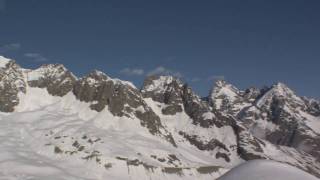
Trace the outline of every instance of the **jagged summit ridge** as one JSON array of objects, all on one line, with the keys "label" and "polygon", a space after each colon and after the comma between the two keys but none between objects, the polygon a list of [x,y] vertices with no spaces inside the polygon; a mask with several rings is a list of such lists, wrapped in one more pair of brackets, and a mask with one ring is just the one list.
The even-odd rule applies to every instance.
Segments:
[{"label": "jagged summit ridge", "polygon": [[[148,171],[150,176],[157,174],[159,168],[161,173],[175,172],[178,178],[185,178],[191,174],[190,180],[202,173],[204,179],[210,179],[220,176],[222,172],[245,161],[255,159],[269,159],[293,165],[305,171],[320,177],[319,151],[320,147],[320,113],[319,102],[311,99],[299,97],[283,83],[278,83],[270,87],[261,89],[251,88],[242,91],[226,81],[217,81],[205,100],[194,92],[190,86],[175,77],[158,75],[147,77],[141,89],[137,89],[132,83],[113,78],[100,71],[96,70],[80,78],[75,77],[67,68],[59,64],[50,64],[41,66],[35,70],[23,69],[13,61],[9,61],[0,71],[0,111],[7,112],[8,116],[0,116],[6,123],[24,120],[24,115],[31,125],[27,131],[31,133],[28,140],[43,143],[33,147],[36,149],[40,147],[48,151],[52,151],[61,158],[67,161],[73,158],[83,161],[93,162],[92,168],[102,168],[104,174],[120,172],[119,177],[132,172],[142,173],[139,168]],[[25,105],[38,103],[41,105],[16,112],[15,108],[19,106],[21,99]],[[120,163],[125,162],[125,169]],[[128,176],[136,177],[133,173]],[[54,118],[55,114],[60,115]],[[29,121],[28,116],[32,117]]]},{"label": "jagged summit ridge", "polygon": [[303,106],[304,104],[302,99],[296,95],[295,94],[288,86],[283,83],[278,83],[274,85],[270,88],[270,89],[263,97],[258,100],[257,105],[259,107],[266,106],[270,106],[271,102],[272,104],[272,99],[280,99],[289,100],[291,104],[292,103],[293,103],[297,105]]},{"label": "jagged summit ridge", "polygon": [[63,96],[65,95],[72,90],[74,82],[77,80],[76,76],[71,72],[64,67],[64,65],[60,64],[46,64],[48,65],[43,65],[37,69],[33,70],[25,70],[26,74],[26,78],[28,83],[30,87],[46,88],[48,92],[52,95],[57,96]]}]

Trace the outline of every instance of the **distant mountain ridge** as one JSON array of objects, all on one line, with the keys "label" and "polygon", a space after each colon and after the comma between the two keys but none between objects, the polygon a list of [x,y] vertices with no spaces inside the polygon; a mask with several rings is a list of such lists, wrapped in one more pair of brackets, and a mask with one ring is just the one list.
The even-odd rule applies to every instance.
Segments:
[{"label": "distant mountain ridge", "polygon": [[14,61],[0,56],[0,111],[6,115],[0,115],[1,121],[8,123],[20,122],[34,113],[29,123],[34,125],[29,130],[26,126],[20,127],[31,134],[28,140],[40,142],[30,146],[37,152],[52,152],[52,154],[40,153],[44,157],[54,160],[58,158],[68,162],[76,159],[82,162],[89,162],[82,167],[90,166],[87,179],[93,178],[90,174],[99,174],[103,177],[117,177],[124,179],[136,178],[143,179],[192,179],[196,178],[203,179],[217,178],[233,167],[247,161],[257,159],[268,159],[292,165],[320,178],[320,101],[297,96],[294,91],[281,82],[265,89],[250,88],[243,91],[223,80],[217,81],[207,97],[203,98],[197,95],[188,85],[177,78],[170,76],[150,76],[145,79],[143,86],[140,90],[129,82],[111,78],[104,73],[96,70],[83,77],[79,78],[62,65],[58,64],[52,64],[44,65],[35,70],[23,69]]}]

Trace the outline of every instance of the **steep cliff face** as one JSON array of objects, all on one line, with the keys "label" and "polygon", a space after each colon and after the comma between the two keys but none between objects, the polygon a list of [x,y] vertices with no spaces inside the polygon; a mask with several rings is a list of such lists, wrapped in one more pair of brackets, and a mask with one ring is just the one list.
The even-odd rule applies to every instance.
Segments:
[{"label": "steep cliff face", "polygon": [[[223,81],[218,81],[215,87],[209,96],[209,101],[213,108],[219,111],[230,115],[235,118],[236,122],[234,128],[237,134],[239,155],[244,159],[248,160],[257,159],[271,159],[280,160],[275,157],[271,156],[268,147],[272,146],[285,154],[289,154],[288,149],[293,148],[299,151],[294,153],[297,159],[309,159],[302,157],[307,157],[306,153],[315,158],[319,161],[319,129],[317,127],[320,119],[317,115],[317,101],[307,99],[298,97],[292,90],[282,83],[278,83],[270,87],[261,89],[251,88],[244,91],[240,91],[233,86]],[[305,169],[314,169],[312,171],[317,171],[318,167],[314,168],[309,165],[295,165],[300,167],[307,166]],[[312,161],[306,161],[306,164],[312,163]]]},{"label": "steep cliff face", "polygon": [[44,65],[39,68],[35,70],[26,70],[27,82],[29,85],[31,87],[46,88],[49,93],[54,96],[63,96],[65,95],[72,90],[74,85],[76,81],[77,80],[75,76],[62,65],[60,64],[47,64],[49,65]]},{"label": "steep cliff face", "polygon": [[[30,145],[28,152],[38,153],[53,150],[49,158],[46,153],[40,154],[55,162],[56,157],[62,158],[69,163],[74,160],[90,163],[91,172],[106,174],[114,176],[142,178],[150,179],[151,177],[161,179],[168,175],[177,179],[201,177],[207,179],[220,176],[224,172],[245,161],[256,159],[269,159],[293,165],[320,178],[320,102],[315,100],[299,97],[288,87],[283,82],[261,89],[253,87],[243,91],[225,81],[217,81],[207,97],[202,99],[186,84],[177,78],[170,76],[153,76],[147,77],[141,89],[137,89],[132,83],[112,78],[99,71],[94,71],[83,77],[77,78],[62,65],[56,64],[44,65],[35,70],[23,69],[12,60],[0,56],[0,111],[7,114],[0,114],[0,126],[5,129],[3,133],[9,136],[14,135],[17,149],[26,152],[20,148],[21,139],[37,143]],[[0,144],[0,155],[12,145],[13,138],[9,138],[10,142]],[[15,109],[22,104],[31,108]],[[16,125],[20,132],[16,131]]]},{"label": "steep cliff face", "polygon": [[19,104],[19,99],[18,94],[21,93],[25,93],[26,89],[26,82],[25,84],[23,73],[19,65],[16,64],[15,61],[0,56],[0,111],[5,112],[10,112],[14,111],[14,107]]},{"label": "steep cliff face", "polygon": [[280,82],[272,87],[248,109],[244,109],[239,117],[255,136],[267,140],[273,144],[291,147],[313,154],[315,157],[319,157],[319,132],[310,125],[317,122],[317,116],[313,116],[310,112],[310,104],[306,103],[303,99],[295,95],[294,92],[285,85]]},{"label": "steep cliff face", "polygon": [[245,105],[245,99],[241,96],[241,92],[237,88],[223,80],[220,80],[215,83],[215,85],[211,91],[211,92],[208,99],[211,106],[217,111],[227,114],[235,114],[239,112],[241,108]]},{"label": "steep cliff face", "polygon": [[162,103],[166,104],[167,105],[163,110],[162,108],[162,113],[166,115],[174,115],[177,113],[182,112],[182,100],[181,96],[183,92],[183,85],[181,81],[170,76],[149,76],[144,82],[143,87],[141,91],[143,95],[144,98],[152,98],[152,100]]},{"label": "steep cliff face", "polygon": [[102,72],[98,71],[93,71],[93,72],[77,81],[72,91],[78,100],[86,102],[91,102],[90,108],[99,112],[107,107],[110,112],[115,116],[125,116],[129,118],[136,117],[141,120],[141,125],[147,128],[151,134],[155,135],[159,135],[163,137],[175,146],[174,140],[170,133],[166,131],[160,121],[160,119],[144,101],[140,92],[132,83],[127,82],[116,79],[112,79]]},{"label": "steep cliff face", "polygon": [[[224,116],[220,113],[214,112],[207,102],[201,100],[199,96],[195,94],[187,84],[183,84],[180,80],[171,76],[154,76],[147,78],[141,91],[145,98],[150,98],[157,103],[159,103],[159,108],[158,112],[160,112],[165,116],[171,116],[172,121],[177,121],[176,123],[178,127],[174,127],[173,134],[177,134],[183,138],[187,142],[201,151],[205,151],[211,154],[212,158],[218,159],[226,163],[234,162],[238,160],[235,145],[236,147],[236,136],[232,128],[234,121],[226,116]],[[187,122],[180,117],[182,116],[188,120]],[[228,139],[224,136],[228,134]],[[179,125],[183,125],[183,127],[179,127]]]},{"label": "steep cliff face", "polygon": [[305,97],[303,97],[303,99],[307,107],[306,111],[310,114],[317,117],[318,116],[320,116],[320,101],[318,101],[314,99],[309,99]]}]

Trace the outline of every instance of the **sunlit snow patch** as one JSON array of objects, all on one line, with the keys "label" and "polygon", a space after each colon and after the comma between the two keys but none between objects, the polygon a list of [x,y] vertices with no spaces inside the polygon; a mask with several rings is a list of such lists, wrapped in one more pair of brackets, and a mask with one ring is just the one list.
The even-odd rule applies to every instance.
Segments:
[{"label": "sunlit snow patch", "polygon": [[303,171],[289,165],[267,160],[255,160],[253,161],[249,161],[233,169],[220,178],[218,179],[221,180],[317,180],[317,178]]}]

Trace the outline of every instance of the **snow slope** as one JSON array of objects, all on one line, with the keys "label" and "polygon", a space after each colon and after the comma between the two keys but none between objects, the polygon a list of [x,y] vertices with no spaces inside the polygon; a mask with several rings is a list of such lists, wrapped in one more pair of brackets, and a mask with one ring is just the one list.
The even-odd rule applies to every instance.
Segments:
[{"label": "snow slope", "polygon": [[169,143],[152,135],[135,120],[124,117],[114,117],[107,109],[99,113],[90,109],[89,103],[79,102],[71,92],[63,97],[54,97],[49,95],[45,89],[28,87],[27,93],[19,95],[21,101],[14,113],[0,113],[0,179],[31,179],[35,180],[46,179],[52,180],[57,179],[84,179],[88,180],[111,179],[115,180],[130,179],[152,179],[156,180],[169,179],[214,179],[225,173],[227,169],[213,165],[215,160],[208,155],[198,155],[202,152],[193,147],[175,148]]},{"label": "snow slope", "polygon": [[316,180],[319,179],[298,169],[292,166],[272,161],[264,160],[252,160],[254,161],[249,161],[233,169],[218,179],[221,180]]},{"label": "snow slope", "polygon": [[10,59],[8,59],[2,56],[0,56],[0,68],[4,68],[5,67],[8,62],[9,64]]}]

